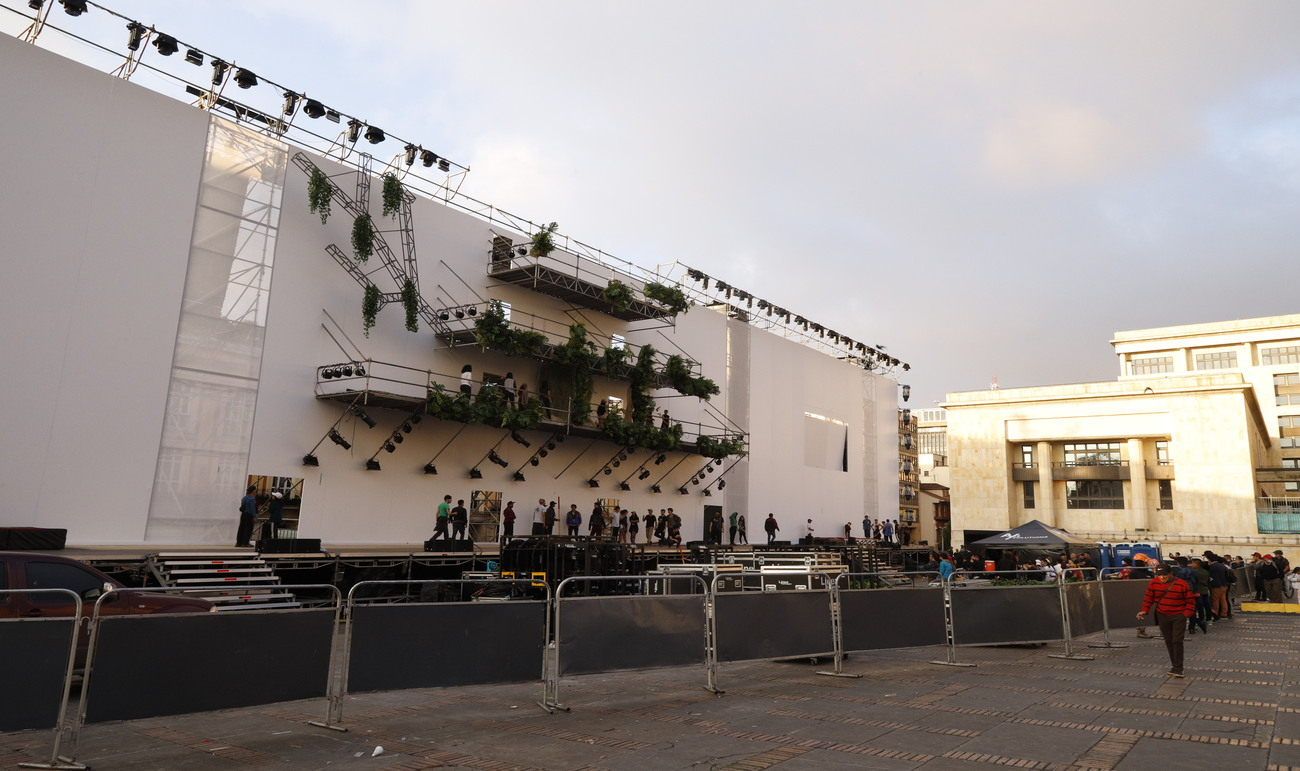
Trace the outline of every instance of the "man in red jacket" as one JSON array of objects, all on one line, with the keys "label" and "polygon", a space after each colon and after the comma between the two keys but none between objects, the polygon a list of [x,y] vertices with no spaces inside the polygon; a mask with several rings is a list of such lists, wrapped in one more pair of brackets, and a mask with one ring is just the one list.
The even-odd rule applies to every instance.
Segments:
[{"label": "man in red jacket", "polygon": [[1160,564],[1156,569],[1156,576],[1148,583],[1141,611],[1136,616],[1143,620],[1154,605],[1155,619],[1160,629],[1168,650],[1170,661],[1169,676],[1183,678],[1184,648],[1184,639],[1189,619],[1195,615],[1196,594],[1184,580],[1173,576],[1171,568],[1165,564]]}]

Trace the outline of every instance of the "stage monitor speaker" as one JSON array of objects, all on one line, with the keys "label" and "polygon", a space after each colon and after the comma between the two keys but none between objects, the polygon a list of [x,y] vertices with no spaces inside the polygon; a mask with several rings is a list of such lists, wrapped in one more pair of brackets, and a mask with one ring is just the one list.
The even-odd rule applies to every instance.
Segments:
[{"label": "stage monitor speaker", "polygon": [[299,553],[321,553],[321,539],[285,538],[279,539],[262,539],[257,542],[256,549],[259,553],[270,554]]}]

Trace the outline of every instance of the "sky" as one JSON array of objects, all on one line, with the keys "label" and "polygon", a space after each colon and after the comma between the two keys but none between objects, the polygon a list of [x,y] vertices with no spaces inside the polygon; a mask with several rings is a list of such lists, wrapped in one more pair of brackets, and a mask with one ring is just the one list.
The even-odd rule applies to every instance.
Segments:
[{"label": "sky", "polygon": [[[898,380],[912,386],[911,408],[931,407],[958,391],[1109,380],[1120,374],[1109,341],[1116,331],[1299,312],[1291,284],[1300,247],[1300,2],[1176,0],[723,1],[523,0],[444,2],[432,0],[106,0],[106,6],[471,167],[461,191],[536,222],[559,221],[561,231],[645,267],[678,260],[910,363]],[[54,8],[53,23],[126,48],[123,23],[95,9],[75,19]],[[15,35],[23,21],[3,10],[0,30]],[[47,32],[40,45],[67,47]]]}]

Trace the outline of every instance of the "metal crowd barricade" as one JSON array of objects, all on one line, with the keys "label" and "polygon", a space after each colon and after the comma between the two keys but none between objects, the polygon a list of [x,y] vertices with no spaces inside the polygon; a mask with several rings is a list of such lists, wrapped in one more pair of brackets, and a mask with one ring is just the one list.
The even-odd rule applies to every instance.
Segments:
[{"label": "metal crowd barricade", "polygon": [[[85,723],[203,711],[323,696],[327,701],[326,721],[310,724],[344,731],[329,720],[338,698],[331,675],[337,658],[337,635],[343,600],[337,588],[326,584],[291,584],[241,587],[241,591],[268,589],[328,592],[332,608],[246,610],[222,613],[169,613],[108,616],[101,613],[104,601],[115,595],[154,592],[176,592],[175,587],[115,588],[99,597],[93,611],[81,703],[74,730],[73,747]],[[229,586],[189,587],[193,589],[229,591]]]},{"label": "metal crowd barricade", "polygon": [[1118,614],[1123,612],[1112,608],[1112,599],[1130,601],[1135,586],[1139,591],[1139,603],[1141,593],[1145,591],[1146,581],[1141,579],[1129,579],[1121,577],[1122,572],[1133,569],[1124,567],[1115,568],[1102,568],[1100,572],[1100,592],[1103,628],[1103,637],[1101,642],[1089,643],[1087,647],[1094,648],[1117,649],[1130,647],[1128,643],[1117,643],[1110,640],[1111,626],[1120,626]]},{"label": "metal crowd barricade", "polygon": [[[956,647],[964,646],[1046,643],[1061,639],[1063,627],[1068,627],[1063,583],[1046,571],[1042,584],[1035,577],[1035,571],[1019,570],[1015,571],[984,571],[972,573],[956,573],[948,580],[942,581],[946,642],[946,656],[944,660],[931,660],[934,665],[973,667],[974,663],[956,661]],[[1016,586],[994,586],[990,583],[999,575],[1010,576]]]},{"label": "metal crowd barricade", "polygon": [[[74,673],[83,606],[81,596],[69,589],[51,588],[47,589],[16,589],[0,591],[0,600],[7,601],[15,595],[68,595],[71,599],[75,611],[69,616],[32,617],[0,621],[0,638],[6,661],[20,664],[0,670],[0,693],[5,694],[0,709],[0,732],[38,728],[53,728],[55,733],[49,762],[20,762],[19,767],[49,769],[83,769],[87,767],[60,755],[64,733],[72,730],[65,717]],[[61,622],[71,625],[70,636],[57,628]],[[67,644],[67,653],[61,647]]]},{"label": "metal crowd barricade", "polygon": [[[710,621],[715,661],[736,661],[768,658],[817,657],[841,654],[839,620],[834,610],[834,576],[822,571],[786,571],[776,574],[749,571],[718,574],[712,580],[709,593],[713,601]],[[805,578],[802,588],[776,589],[778,577],[785,580]],[[737,585],[737,591],[718,591],[722,583]],[[782,620],[780,624],[769,623],[774,618]],[[745,587],[757,587],[757,591]]]},{"label": "metal crowd barricade", "polygon": [[[559,678],[564,675],[699,664],[706,668],[706,688],[716,694],[716,631],[710,622],[713,615],[712,593],[702,577],[695,575],[662,576],[572,577],[563,580],[555,589],[554,639],[547,648],[544,697],[539,706],[548,711],[571,709],[559,702]],[[565,591],[581,585],[585,592],[613,582],[621,583],[623,589],[637,588],[641,593],[566,597]]]},{"label": "metal crowd barricade", "polygon": [[[944,591],[941,585],[929,586],[938,576],[932,571],[899,571],[879,573],[839,573],[834,582],[833,613],[838,613],[839,622],[836,626],[836,654],[833,675],[842,674],[842,660],[846,651],[873,650],[941,645],[946,642]],[[888,619],[906,619],[908,623],[881,623]]]},{"label": "metal crowd barricade", "polygon": [[1105,622],[1101,587],[1098,581],[1098,569],[1078,567],[1065,569],[1060,575],[1059,586],[1061,601],[1061,612],[1062,632],[1066,648],[1065,653],[1050,653],[1048,657],[1072,660],[1094,660],[1094,656],[1076,653],[1074,649],[1074,638],[1076,634],[1087,634],[1103,628]]},{"label": "metal crowd barricade", "polygon": [[[477,578],[469,579],[362,581],[354,585],[347,594],[345,643],[348,657],[339,688],[340,697],[356,692],[517,682],[544,678],[546,640],[551,620],[552,597],[549,585],[524,579]],[[417,602],[393,602],[392,594],[371,598],[360,596],[373,589],[398,587],[417,587],[422,594]],[[459,589],[457,600],[447,601],[438,596],[443,589]],[[331,721],[341,720],[341,699],[330,716]],[[508,594],[487,595],[487,588],[503,588]],[[542,593],[543,599],[531,599],[534,588]],[[424,598],[426,588],[436,591],[434,597]]]}]

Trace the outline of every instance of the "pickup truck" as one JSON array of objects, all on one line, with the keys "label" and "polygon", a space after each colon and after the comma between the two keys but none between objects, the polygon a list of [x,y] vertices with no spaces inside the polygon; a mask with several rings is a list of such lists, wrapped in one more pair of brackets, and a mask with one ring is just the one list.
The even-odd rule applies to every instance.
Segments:
[{"label": "pickup truck", "polygon": [[[121,584],[87,564],[71,558],[40,553],[16,552],[0,552],[0,620],[19,618],[68,618],[74,613],[75,605],[65,593],[7,594],[5,589],[68,589],[80,595],[83,602],[82,614],[85,619],[92,615],[96,600],[109,590],[123,588]],[[128,590],[110,595],[101,606],[101,615],[213,612],[217,607],[203,598],[173,595],[161,592],[137,592]],[[83,624],[79,639],[78,666],[83,663],[89,636],[87,624]]]}]

